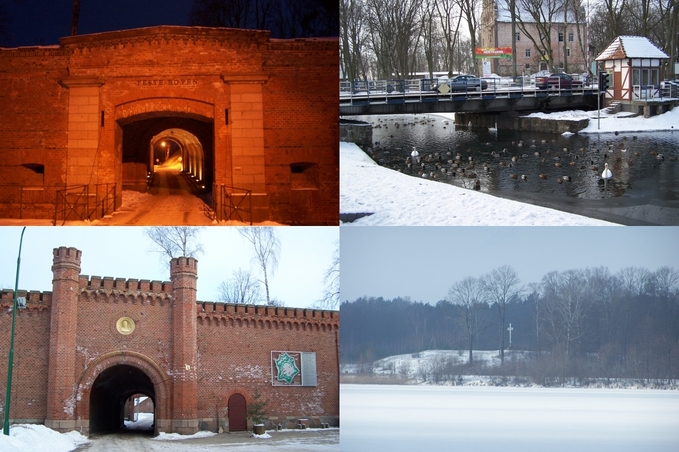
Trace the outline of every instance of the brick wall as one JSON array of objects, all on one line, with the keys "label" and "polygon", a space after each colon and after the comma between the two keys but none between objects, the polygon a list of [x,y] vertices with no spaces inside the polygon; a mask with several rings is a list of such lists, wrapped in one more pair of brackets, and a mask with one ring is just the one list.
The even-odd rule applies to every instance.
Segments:
[{"label": "brick wall", "polygon": [[[241,393],[250,404],[257,392],[267,404],[269,428],[279,424],[286,428],[294,428],[299,418],[308,418],[312,426],[318,427],[323,421],[336,426],[339,420],[338,352],[339,317],[337,312],[205,303],[198,310],[198,349],[199,369],[198,392],[199,396],[198,415],[208,428],[217,429],[217,422],[228,431],[228,422],[226,408],[229,397],[235,393]],[[272,372],[271,351],[316,352],[317,387],[288,386],[272,386]]]},{"label": "brick wall", "polygon": [[[19,291],[17,295],[27,297],[27,309],[17,311],[13,378],[10,414],[15,423],[25,422],[42,423],[46,417],[48,361],[49,355],[49,338],[51,303],[51,293]],[[13,298],[13,291],[2,291],[0,301],[0,340],[2,344],[10,344]],[[0,350],[0,387],[3,395],[0,405],[4,418],[4,409],[9,346],[2,346]]]},{"label": "brick wall", "polygon": [[[585,71],[585,57],[578,41],[578,28],[576,24],[553,23],[550,33],[554,62],[543,61],[540,53],[531,40],[528,35],[532,36],[537,40],[539,35],[537,28],[534,24],[526,22],[527,35],[521,29],[517,22],[516,31],[520,36],[516,43],[516,53],[517,75],[530,74],[545,69],[552,71],[559,71],[559,64],[567,62],[567,73],[579,73]],[[497,21],[496,0],[483,0],[481,19],[479,47],[512,47],[512,22]],[[492,72],[502,76],[511,76],[513,69],[512,60],[498,59],[490,59]],[[558,42],[558,35],[560,31],[564,33],[564,38],[571,54],[564,60],[564,42]],[[580,24],[580,36],[582,41],[586,43],[586,25]],[[568,42],[569,32],[573,34],[573,42]],[[526,49],[530,49],[530,56],[526,56]],[[481,71],[481,60],[479,60],[479,71]]]},{"label": "brick wall", "polygon": [[[80,250],[59,247],[55,252],[53,293],[28,292],[27,310],[18,311],[11,413],[12,422],[42,422],[58,430],[82,429],[88,433],[91,419],[90,398],[95,380],[106,371],[123,364],[140,369],[154,384],[156,426],[159,431],[191,433],[199,429],[228,429],[227,401],[232,394],[242,394],[250,404],[258,392],[267,403],[268,418],[272,425],[295,426],[297,419],[307,418],[313,426],[323,422],[339,425],[339,371],[338,354],[339,312],[195,302],[196,260],[183,258],[173,260],[171,282],[79,275]],[[318,384],[314,387],[273,387],[271,376],[271,351],[315,352]],[[8,343],[11,326],[12,291],[4,291],[0,300],[0,339]],[[135,322],[131,334],[120,334],[116,324],[124,316]],[[0,374],[6,375],[7,349],[0,349]],[[1,378],[0,391],[4,394],[6,381]]]},{"label": "brick wall", "polygon": [[[339,199],[338,114],[338,39],[271,40],[265,31],[165,26],[62,38],[60,47],[0,50],[0,101],[9,107],[0,111],[0,149],[7,157],[0,165],[0,176],[10,191],[19,185],[100,184],[117,184],[117,201],[120,205],[124,163],[149,165],[147,136],[133,128],[137,121],[165,120],[167,128],[183,128],[189,119],[210,125],[210,139],[198,136],[205,151],[206,182],[246,188],[256,195],[259,220],[306,224],[338,224]],[[0,193],[0,216],[19,216],[15,192]],[[142,142],[141,151],[129,148],[129,143]],[[27,209],[23,217],[42,215]],[[53,193],[45,193],[46,203],[53,199]],[[36,170],[35,165],[44,165],[44,174]],[[137,179],[138,170],[125,172]],[[293,174],[305,174],[300,183]]]}]

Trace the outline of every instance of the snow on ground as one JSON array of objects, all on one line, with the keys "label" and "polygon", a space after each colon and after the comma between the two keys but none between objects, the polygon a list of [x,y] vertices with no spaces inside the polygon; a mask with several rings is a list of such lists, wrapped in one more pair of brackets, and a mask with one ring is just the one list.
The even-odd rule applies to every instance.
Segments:
[{"label": "snow on ground", "polygon": [[150,430],[153,428],[154,418],[154,413],[137,413],[137,421],[124,421],[125,427],[129,430]]},{"label": "snow on ground", "polygon": [[155,438],[150,438],[144,435],[131,433],[113,434],[97,436],[90,440],[75,431],[61,434],[42,425],[30,424],[17,424],[10,427],[10,436],[0,435],[0,452],[64,452],[71,451],[82,445],[87,444],[87,450],[94,452],[117,450],[143,450],[151,452],[181,452],[226,450],[240,452],[275,452],[279,451],[302,452],[337,452],[339,441],[339,429],[286,430],[252,438],[248,435],[233,436],[228,434],[219,435],[211,432],[199,432],[193,435],[162,434]]},{"label": "snow on ground", "polygon": [[[543,387],[528,377],[505,377],[489,375],[462,375],[469,371],[465,369],[453,370],[469,363],[468,350],[427,350],[415,353],[394,355],[377,360],[368,365],[362,364],[340,364],[340,370],[343,376],[348,376],[347,382],[353,383],[352,376],[364,377],[367,371],[369,381],[373,375],[382,383],[391,381],[396,384],[423,385],[432,384],[466,386],[492,386]],[[675,390],[679,389],[676,380],[668,381],[664,384],[657,382],[650,382],[632,378],[588,378],[584,387],[590,388],[641,389],[664,389]],[[474,350],[473,357],[477,372],[482,372],[484,368],[500,367],[501,363],[499,352],[495,350]],[[531,358],[533,352],[522,350],[505,350],[505,363],[519,363]],[[563,387],[583,387],[580,382],[574,379],[563,382]],[[454,370],[454,376],[450,375]]]},{"label": "snow on ground", "polygon": [[340,450],[344,452],[381,451],[395,452],[417,450],[431,452],[457,450],[465,451],[550,452],[594,451],[599,452],[651,451],[658,452],[679,450],[679,392],[654,390],[642,391],[583,389],[412,386],[368,385],[346,385],[340,385],[340,408],[342,415],[342,428],[340,436]]},{"label": "snow on ground", "polygon": [[663,114],[645,118],[642,116],[635,116],[628,112],[621,112],[614,114],[608,114],[606,110],[601,110],[601,114],[600,127],[597,126],[597,111],[584,111],[580,110],[548,113],[534,113],[527,116],[549,120],[573,120],[590,119],[589,126],[578,132],[587,134],[600,133],[612,133],[616,132],[623,133],[679,130],[679,108],[676,108]]},{"label": "snow on ground", "polygon": [[0,451],[7,452],[65,452],[70,451],[83,444],[88,443],[88,439],[76,431],[61,434],[42,425],[34,424],[18,424],[10,426],[10,436],[0,434]]},{"label": "snow on ground", "polygon": [[[373,363],[373,374],[401,374],[407,371],[408,375],[412,378],[417,378],[421,370],[428,371],[435,362],[446,361],[455,366],[467,365],[469,356],[467,350],[426,350],[418,353],[395,355],[380,359]],[[498,351],[476,350],[472,353],[474,362],[484,367],[499,367],[501,362]],[[505,351],[505,357],[507,361],[514,359],[521,360],[530,353],[523,351]],[[340,366],[343,373],[355,373],[360,371],[361,365],[345,364]]]},{"label": "snow on ground", "polygon": [[517,226],[540,225],[544,226],[609,225],[613,223],[501,198],[468,189],[406,175],[378,165],[355,144],[341,142],[340,147],[340,213],[373,213],[347,224],[364,226],[391,225],[429,226],[444,225],[498,225]]},{"label": "snow on ground", "polygon": [[173,441],[191,439],[211,437],[217,435],[217,433],[208,431],[200,431],[196,433],[191,435],[184,435],[176,433],[170,433],[160,432],[157,437],[152,438],[153,440],[164,441]]}]

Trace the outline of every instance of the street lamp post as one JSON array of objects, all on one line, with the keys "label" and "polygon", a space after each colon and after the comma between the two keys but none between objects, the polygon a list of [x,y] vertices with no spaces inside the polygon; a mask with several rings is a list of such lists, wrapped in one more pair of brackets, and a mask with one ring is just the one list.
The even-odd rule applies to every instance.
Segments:
[{"label": "street lamp post", "polygon": [[14,340],[17,305],[17,296],[19,276],[21,250],[23,237],[26,227],[23,227],[21,234],[17,264],[15,286],[13,298],[12,319],[12,323],[10,345],[9,351],[7,383],[5,404],[4,411],[4,416],[3,433],[9,437],[9,422],[10,404],[14,350]]}]

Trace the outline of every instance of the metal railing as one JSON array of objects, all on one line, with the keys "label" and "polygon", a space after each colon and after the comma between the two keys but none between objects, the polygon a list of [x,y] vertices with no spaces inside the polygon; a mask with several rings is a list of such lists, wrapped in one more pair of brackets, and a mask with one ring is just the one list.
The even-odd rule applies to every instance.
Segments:
[{"label": "metal railing", "polygon": [[547,89],[540,89],[528,78],[520,77],[516,80],[504,78],[484,78],[480,79],[488,85],[485,89],[481,89],[477,86],[469,86],[462,90],[451,90],[445,94],[438,90],[439,79],[368,80],[340,81],[340,105],[361,105],[373,103],[435,102],[441,100],[461,101],[469,99],[519,98],[525,96],[537,97],[558,96],[567,96],[589,94],[596,94],[597,86],[586,83],[571,88],[551,87]]},{"label": "metal railing", "polygon": [[82,185],[68,186],[62,189],[57,190],[56,195],[53,225],[57,225],[60,220],[62,226],[68,221],[87,221],[101,218],[114,212],[115,206],[115,194],[116,184],[93,184],[91,190],[89,185]]},{"label": "metal railing", "polygon": [[219,221],[230,221],[232,220],[252,224],[253,209],[252,206],[252,192],[248,189],[234,187],[221,184],[213,184],[212,201],[212,207],[214,214],[214,220]]}]

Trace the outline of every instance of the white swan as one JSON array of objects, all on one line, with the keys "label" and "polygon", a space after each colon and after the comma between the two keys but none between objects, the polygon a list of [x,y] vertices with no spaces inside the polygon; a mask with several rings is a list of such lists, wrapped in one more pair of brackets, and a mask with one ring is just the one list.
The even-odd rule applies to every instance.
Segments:
[{"label": "white swan", "polygon": [[416,163],[420,163],[419,153],[414,146],[413,146],[411,154],[412,160]]},{"label": "white swan", "polygon": [[605,163],[605,167],[603,172],[602,173],[602,178],[605,179],[611,179],[612,177],[612,173],[608,167],[608,163]]}]

